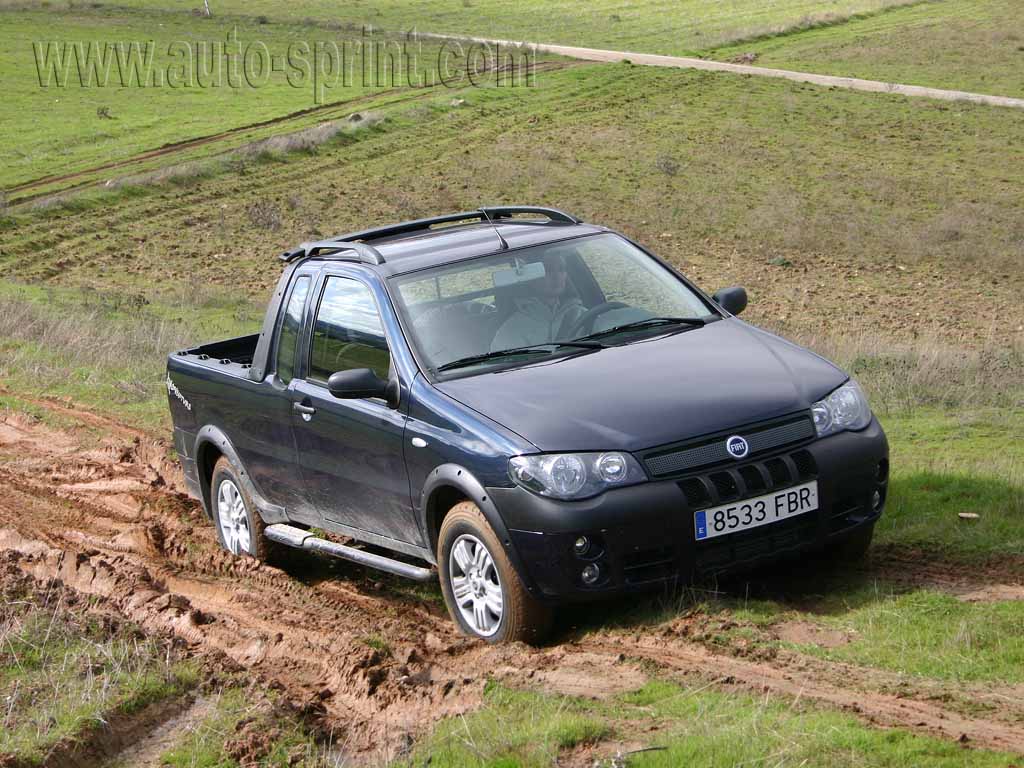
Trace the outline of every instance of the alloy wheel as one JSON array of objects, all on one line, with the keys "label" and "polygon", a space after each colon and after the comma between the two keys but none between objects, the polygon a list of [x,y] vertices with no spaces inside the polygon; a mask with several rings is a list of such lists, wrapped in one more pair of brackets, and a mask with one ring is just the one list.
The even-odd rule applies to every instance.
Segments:
[{"label": "alloy wheel", "polygon": [[503,614],[504,602],[502,587],[498,572],[491,554],[479,539],[469,534],[462,534],[455,542],[451,549],[449,559],[449,575],[452,594],[464,621],[479,635],[485,637],[493,635],[499,628]]},{"label": "alloy wheel", "polygon": [[228,550],[237,555],[250,553],[251,537],[248,518],[243,499],[239,490],[233,481],[225,478],[221,483],[218,490],[218,519],[224,542]]}]

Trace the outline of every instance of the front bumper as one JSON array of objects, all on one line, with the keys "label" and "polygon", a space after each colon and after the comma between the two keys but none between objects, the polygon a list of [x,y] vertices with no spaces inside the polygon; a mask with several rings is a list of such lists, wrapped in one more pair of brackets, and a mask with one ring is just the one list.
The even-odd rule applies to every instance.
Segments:
[{"label": "front bumper", "polygon": [[[610,491],[592,499],[570,502],[543,498],[519,487],[487,489],[510,533],[511,542],[525,568],[524,579],[536,596],[555,602],[579,600],[653,588],[702,575],[739,570],[798,551],[820,548],[878,520],[884,507],[888,477],[888,443],[881,427],[874,418],[866,430],[847,432],[769,452],[750,459],[709,467],[677,477]],[[738,499],[755,496],[813,480],[818,480],[819,507],[815,511],[755,529],[701,541],[695,539],[694,512]],[[594,585],[584,585],[580,573],[587,563],[599,564],[601,576]],[[589,538],[593,548],[583,556],[575,555],[572,544],[581,534]],[[880,493],[880,503],[873,504],[874,492]]]}]

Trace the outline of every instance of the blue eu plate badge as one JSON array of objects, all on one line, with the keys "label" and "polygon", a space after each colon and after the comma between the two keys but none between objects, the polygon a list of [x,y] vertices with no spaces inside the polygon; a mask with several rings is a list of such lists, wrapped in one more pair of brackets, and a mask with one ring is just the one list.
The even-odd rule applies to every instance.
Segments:
[{"label": "blue eu plate badge", "polygon": [[706,511],[698,511],[695,516],[696,536],[697,540],[703,539],[707,537]]}]

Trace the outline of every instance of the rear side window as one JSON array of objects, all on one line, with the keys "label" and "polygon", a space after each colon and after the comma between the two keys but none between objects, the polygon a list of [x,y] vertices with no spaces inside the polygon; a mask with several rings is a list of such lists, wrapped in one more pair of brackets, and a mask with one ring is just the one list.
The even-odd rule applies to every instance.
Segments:
[{"label": "rear side window", "polygon": [[278,378],[286,384],[290,382],[294,375],[297,342],[302,322],[303,311],[310,286],[310,277],[304,276],[298,279],[292,289],[281,324],[278,341],[276,366]]},{"label": "rear side window", "polygon": [[350,369],[369,368],[382,378],[389,377],[390,356],[385,335],[376,303],[370,290],[364,284],[352,279],[333,276],[327,278],[318,310],[311,347],[309,379],[326,382],[333,373]]}]

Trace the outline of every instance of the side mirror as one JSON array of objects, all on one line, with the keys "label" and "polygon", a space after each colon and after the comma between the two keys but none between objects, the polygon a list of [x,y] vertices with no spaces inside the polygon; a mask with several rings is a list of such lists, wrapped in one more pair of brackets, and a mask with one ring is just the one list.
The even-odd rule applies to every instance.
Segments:
[{"label": "side mirror", "polygon": [[734,315],[739,315],[747,307],[748,301],[748,297],[745,289],[740,286],[734,286],[721,289],[713,294],[712,298],[723,308],[728,312]]},{"label": "side mirror", "polygon": [[330,375],[328,382],[328,389],[333,396],[340,399],[357,399],[378,397],[388,399],[389,389],[389,382],[381,378],[369,368],[360,368],[340,371]]}]

